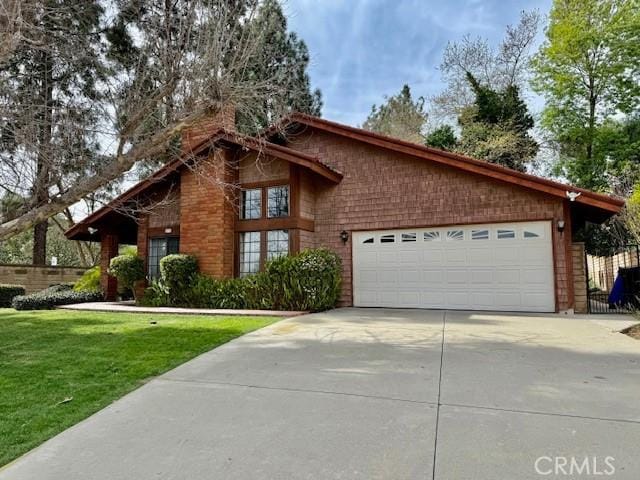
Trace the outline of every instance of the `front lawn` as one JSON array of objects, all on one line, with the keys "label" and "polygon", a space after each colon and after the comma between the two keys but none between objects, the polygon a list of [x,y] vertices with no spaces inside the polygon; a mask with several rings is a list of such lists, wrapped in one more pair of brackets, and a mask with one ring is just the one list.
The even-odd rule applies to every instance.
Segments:
[{"label": "front lawn", "polygon": [[143,384],[145,380],[158,375],[202,353],[243,334],[270,324],[278,319],[261,317],[229,317],[57,311],[20,312],[10,309],[0,309],[0,466],[5,464],[49,438],[109,404],[126,393]]}]

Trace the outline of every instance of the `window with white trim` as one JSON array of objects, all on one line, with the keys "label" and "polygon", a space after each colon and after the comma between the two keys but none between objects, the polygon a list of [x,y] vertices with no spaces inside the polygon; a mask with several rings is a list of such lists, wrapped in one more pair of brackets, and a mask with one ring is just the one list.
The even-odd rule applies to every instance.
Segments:
[{"label": "window with white trim", "polygon": [[447,231],[447,240],[450,241],[460,241],[464,239],[464,231],[462,230],[451,230]]},{"label": "window with white trim", "polygon": [[289,234],[288,230],[273,230],[267,232],[267,254],[266,259],[268,260],[289,254]]},{"label": "window with white trim", "polygon": [[380,243],[394,243],[395,241],[395,235],[393,234],[386,234],[380,236]]},{"label": "window with white trim", "polygon": [[417,238],[417,237],[416,233],[402,233],[401,237],[401,241],[404,242],[416,242]]},{"label": "window with white trim", "polygon": [[515,235],[515,230],[509,229],[498,229],[497,232],[497,239],[515,239],[516,233]]},{"label": "window with white trim", "polygon": [[489,230],[485,229],[481,229],[483,230],[472,230],[471,233],[471,239],[474,240],[488,240],[489,238]]},{"label": "window with white trim", "polygon": [[523,236],[526,239],[535,238],[539,238],[540,236],[538,233],[527,230],[525,230]]},{"label": "window with white trim", "polygon": [[427,242],[428,241],[439,241],[440,239],[440,232],[438,231],[427,231],[423,233],[423,240]]},{"label": "window with white trim", "polygon": [[239,251],[239,273],[240,277],[250,275],[258,272],[260,268],[260,236],[260,232],[255,231],[253,232],[243,232],[240,234]]},{"label": "window with white trim", "polygon": [[374,237],[367,237],[369,238],[365,238],[361,243],[366,244],[373,244],[374,242]]}]

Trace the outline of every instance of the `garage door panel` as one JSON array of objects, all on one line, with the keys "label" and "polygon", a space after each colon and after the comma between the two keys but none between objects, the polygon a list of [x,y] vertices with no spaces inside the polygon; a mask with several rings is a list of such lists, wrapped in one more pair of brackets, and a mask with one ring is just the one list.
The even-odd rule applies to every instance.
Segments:
[{"label": "garage door panel", "polygon": [[[354,233],[353,258],[354,304],[358,306],[371,306],[534,311],[555,311],[551,222],[527,222],[525,223],[461,226],[437,228]],[[382,237],[395,242],[380,243]],[[367,239],[374,239],[368,243],[362,243]]]},{"label": "garage door panel", "polygon": [[457,247],[458,248],[451,248],[444,251],[445,255],[444,255],[447,262],[451,264],[465,264],[467,261],[467,252],[465,249]]},{"label": "garage door panel", "polygon": [[491,286],[494,282],[494,271],[490,269],[473,269],[470,273],[469,280],[473,285],[484,286]]},{"label": "garage door panel", "polygon": [[447,284],[458,286],[467,284],[469,279],[469,275],[467,269],[463,270],[451,270],[445,271],[445,280]]},{"label": "garage door panel", "polygon": [[516,284],[520,284],[521,276],[520,269],[496,268],[493,273],[495,280],[496,286],[507,286]]}]

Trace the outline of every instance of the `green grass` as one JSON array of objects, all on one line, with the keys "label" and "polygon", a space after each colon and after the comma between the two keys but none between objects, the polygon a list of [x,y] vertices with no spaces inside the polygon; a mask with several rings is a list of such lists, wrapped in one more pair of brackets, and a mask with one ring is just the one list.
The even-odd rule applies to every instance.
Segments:
[{"label": "green grass", "polygon": [[57,311],[21,312],[0,308],[0,466],[5,464],[49,438],[83,419],[154,377],[200,354],[243,334],[269,324],[277,319],[261,317],[224,317]]}]

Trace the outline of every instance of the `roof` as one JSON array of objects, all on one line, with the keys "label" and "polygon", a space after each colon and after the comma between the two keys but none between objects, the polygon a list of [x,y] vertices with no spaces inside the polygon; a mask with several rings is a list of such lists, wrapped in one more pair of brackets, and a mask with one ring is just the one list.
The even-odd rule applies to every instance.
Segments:
[{"label": "roof", "polygon": [[93,224],[139,195],[144,191],[176,171],[183,166],[195,156],[203,152],[217,142],[223,141],[264,153],[307,168],[334,183],[340,183],[343,174],[328,166],[315,157],[290,148],[272,143],[262,138],[251,137],[221,128],[215,131],[211,135],[200,142],[189,152],[166,164],[146,179],[138,183],[110,202],[76,224],[65,232],[66,237],[72,239],[84,239],[79,236],[86,236],[88,228]]},{"label": "roof", "polygon": [[567,199],[570,192],[581,194],[574,199],[575,203],[597,208],[612,214],[619,213],[624,205],[624,200],[619,198],[594,192],[534,175],[521,172],[499,165],[476,159],[463,155],[405,141],[384,135],[312,116],[296,112],[284,118],[277,124],[263,132],[267,137],[285,130],[293,124],[300,124],[353,139],[387,149],[494,179],[541,192],[561,198]]}]

